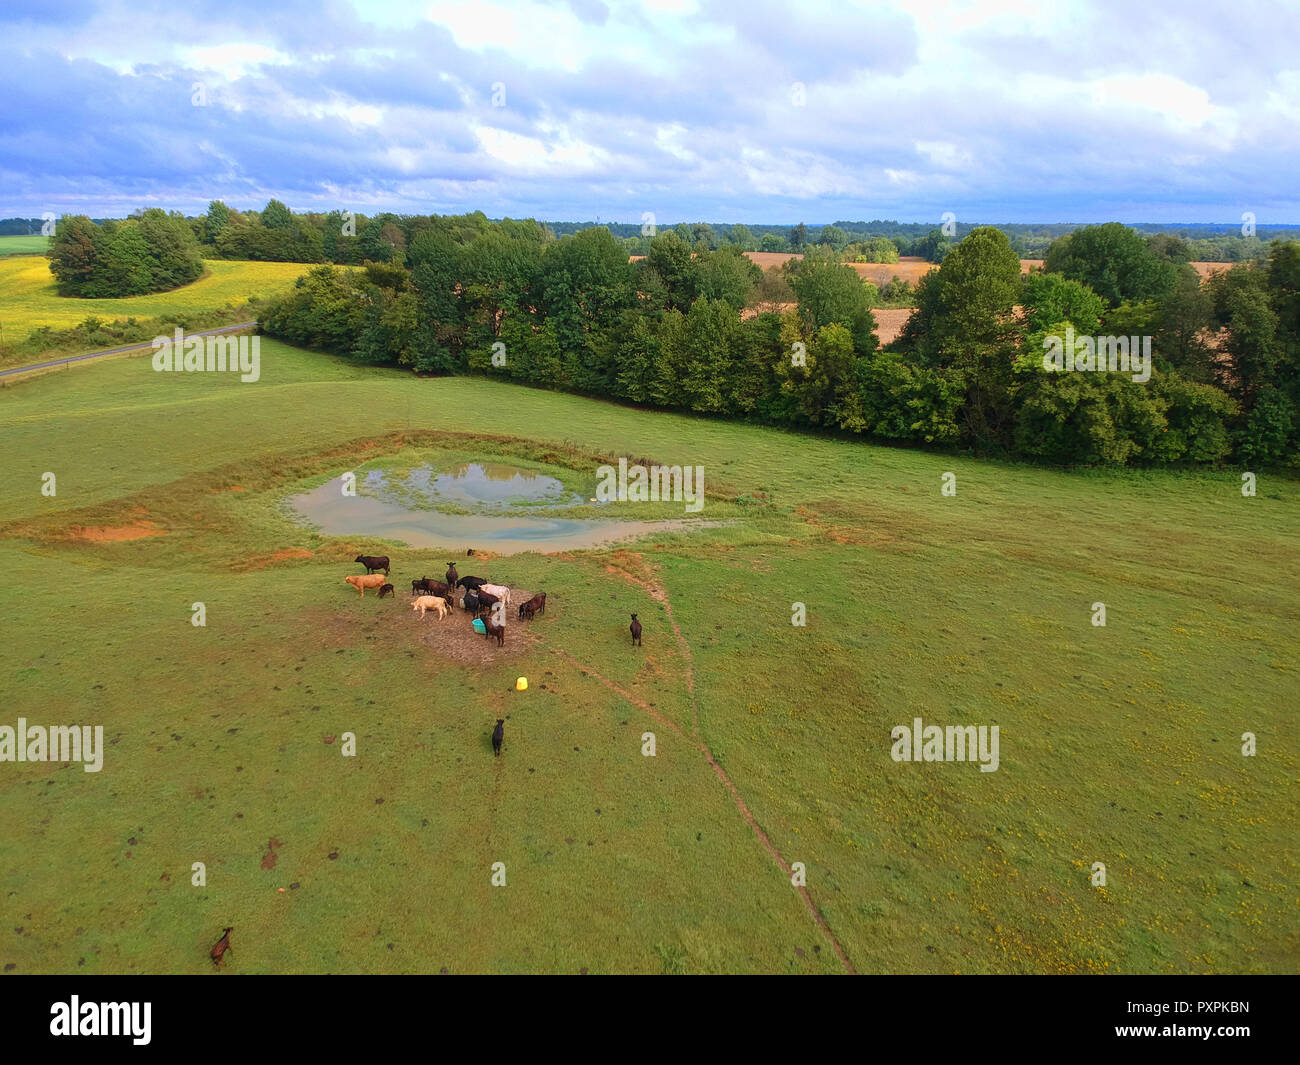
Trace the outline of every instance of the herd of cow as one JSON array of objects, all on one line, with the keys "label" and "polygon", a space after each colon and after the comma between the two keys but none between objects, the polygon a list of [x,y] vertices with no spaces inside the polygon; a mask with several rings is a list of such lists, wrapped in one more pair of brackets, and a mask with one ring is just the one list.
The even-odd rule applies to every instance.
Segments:
[{"label": "herd of cow", "polygon": [[[485,636],[496,639],[498,646],[504,646],[506,611],[512,604],[512,593],[509,587],[490,583],[487,579],[474,576],[460,577],[454,563],[449,564],[443,581],[422,577],[411,582],[412,609],[423,617],[429,611],[436,612],[440,621],[458,605],[472,617],[482,621]],[[349,576],[344,579],[364,597],[366,589],[378,589],[379,598],[394,595],[394,587],[389,581],[390,557],[360,555],[353,561],[366,567],[366,574]],[[546,593],[539,593],[517,607],[518,620],[531,620],[538,614],[546,612]]]}]

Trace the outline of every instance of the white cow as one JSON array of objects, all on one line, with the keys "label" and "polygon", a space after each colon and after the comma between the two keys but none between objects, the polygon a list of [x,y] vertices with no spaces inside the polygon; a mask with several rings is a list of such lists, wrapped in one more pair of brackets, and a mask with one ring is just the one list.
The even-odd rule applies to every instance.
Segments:
[{"label": "white cow", "polygon": [[480,587],[480,590],[496,596],[508,607],[511,601],[511,592],[508,587],[489,584],[485,584]]},{"label": "white cow", "polygon": [[418,611],[422,619],[427,611],[436,610],[440,621],[449,613],[449,608],[444,598],[428,595],[424,595],[415,599],[412,605],[414,611]]}]

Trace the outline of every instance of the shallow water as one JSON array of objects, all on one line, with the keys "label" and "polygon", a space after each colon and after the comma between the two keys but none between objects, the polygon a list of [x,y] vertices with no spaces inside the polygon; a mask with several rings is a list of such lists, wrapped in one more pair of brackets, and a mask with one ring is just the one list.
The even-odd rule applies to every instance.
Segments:
[{"label": "shallow water", "polygon": [[[481,547],[503,555],[528,551],[556,552],[593,547],[659,532],[696,528],[711,524],[694,520],[632,521],[535,517],[525,514],[455,514],[419,509],[366,493],[344,497],[339,479],[333,479],[310,491],[290,497],[291,508],[330,536],[365,536],[402,541],[416,548],[447,548],[461,554],[469,547]],[[549,500],[557,497],[556,506],[580,500],[554,479],[512,470],[508,467],[483,467],[476,464],[451,474],[436,475],[427,470],[423,482],[438,492],[482,493],[484,499],[455,499],[463,505],[471,502],[501,510],[530,492],[555,493],[554,487],[528,484],[530,478],[559,486],[559,494],[530,497]],[[368,490],[383,492],[387,480],[382,471],[370,471],[364,483]],[[457,474],[476,468],[482,471],[457,480]],[[439,494],[438,498],[451,502],[456,496]],[[418,492],[421,484],[418,480],[408,486]],[[445,487],[439,483],[444,476],[448,479]]]},{"label": "shallow water", "polygon": [[584,502],[582,497],[566,489],[558,479],[507,465],[487,463],[468,463],[451,472],[437,472],[427,466],[414,469],[406,479],[405,487],[431,501],[483,508],[505,508],[529,504],[552,506],[578,505]]}]

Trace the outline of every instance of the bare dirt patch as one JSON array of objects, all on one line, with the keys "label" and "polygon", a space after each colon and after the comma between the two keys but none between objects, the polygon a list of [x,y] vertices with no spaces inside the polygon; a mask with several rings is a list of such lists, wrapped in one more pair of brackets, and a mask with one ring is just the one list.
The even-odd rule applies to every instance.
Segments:
[{"label": "bare dirt patch", "polygon": [[512,605],[507,608],[505,643],[499,647],[494,639],[477,633],[473,628],[471,615],[456,607],[441,621],[435,612],[429,612],[422,618],[412,608],[410,594],[376,600],[368,594],[363,605],[357,595],[340,595],[342,600],[335,609],[322,608],[308,621],[327,647],[361,649],[371,644],[386,651],[427,649],[432,654],[425,656],[435,673],[442,662],[486,668],[522,659],[543,636],[550,609],[530,622],[517,619],[518,605],[533,596],[534,592],[512,588]]},{"label": "bare dirt patch", "polygon": [[168,531],[158,527],[152,522],[139,521],[123,526],[71,526],[66,533],[67,538],[92,542],[115,542],[135,540],[158,535],[163,535]]}]

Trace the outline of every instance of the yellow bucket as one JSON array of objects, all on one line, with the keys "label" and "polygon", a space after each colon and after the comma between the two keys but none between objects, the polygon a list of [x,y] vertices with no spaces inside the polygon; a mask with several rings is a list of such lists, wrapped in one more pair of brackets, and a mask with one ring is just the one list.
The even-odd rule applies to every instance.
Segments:
[{"label": "yellow bucket", "polygon": [[529,685],[526,677],[519,677],[516,681],[516,691],[525,691]]}]

